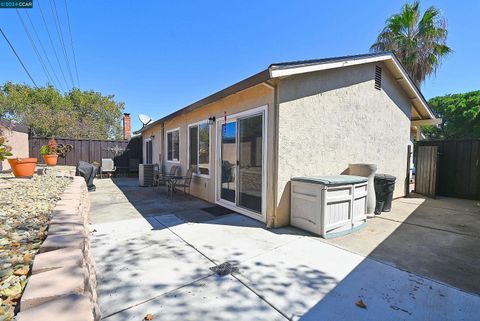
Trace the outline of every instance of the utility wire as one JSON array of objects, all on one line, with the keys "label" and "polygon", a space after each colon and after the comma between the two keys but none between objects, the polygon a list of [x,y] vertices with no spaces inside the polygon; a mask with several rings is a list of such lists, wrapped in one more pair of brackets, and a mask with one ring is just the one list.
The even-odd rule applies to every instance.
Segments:
[{"label": "utility wire", "polygon": [[63,52],[65,60],[67,66],[67,70],[69,74],[71,82],[72,82],[72,86],[75,87],[75,85],[72,74],[70,64],[67,53],[66,49],[62,30],[56,6],[55,0],[49,0],[50,4],[50,6],[54,20],[57,32]]},{"label": "utility wire", "polygon": [[50,84],[54,84],[50,75],[50,74],[46,68],[45,64],[42,58],[39,53],[39,52],[23,19],[18,10],[19,9],[16,9],[16,13],[28,38],[36,56],[46,76],[48,81]]},{"label": "utility wire", "polygon": [[30,79],[36,88],[38,89],[38,87],[34,80],[33,79],[30,73],[21,59],[11,43],[1,27],[0,28],[0,32],[3,36],[12,50],[15,55]]},{"label": "utility wire", "polygon": [[74,64],[77,81],[79,87],[80,87],[80,83],[78,71],[76,56],[74,46],[71,28],[69,13],[68,11],[67,0],[64,0],[67,20],[69,33],[71,46],[73,55]]},{"label": "utility wire", "polygon": [[36,0],[38,1],[36,2],[39,8],[42,18],[45,28],[47,32],[50,43],[51,46],[53,51],[58,65],[67,89],[70,88],[70,87],[66,79],[65,74],[61,65],[60,60],[58,57],[58,55],[55,47],[49,30],[46,21],[42,8],[40,4],[40,0]]},{"label": "utility wire", "polygon": [[51,70],[51,74],[55,77],[56,81],[59,86],[55,86],[58,87],[63,91],[64,91],[63,85],[62,84],[58,77],[57,73],[53,67],[53,65],[43,45],[40,37],[39,36],[35,26],[32,21],[28,12],[26,10],[25,13],[29,21],[31,27],[35,35],[41,49]]}]

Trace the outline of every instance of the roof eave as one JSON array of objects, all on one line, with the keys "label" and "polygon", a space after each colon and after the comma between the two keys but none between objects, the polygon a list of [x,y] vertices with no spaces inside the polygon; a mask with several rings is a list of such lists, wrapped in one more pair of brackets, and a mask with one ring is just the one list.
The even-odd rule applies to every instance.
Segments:
[{"label": "roof eave", "polygon": [[[299,74],[324,70],[358,65],[368,63],[392,61],[397,69],[398,69],[407,83],[407,85],[415,95],[415,97],[408,97],[412,100],[412,98],[417,99],[420,105],[426,112],[428,119],[436,119],[436,117],[425,98],[393,52],[386,52],[371,55],[366,57],[365,55],[353,56],[332,61],[322,62],[309,62],[297,64],[273,64],[269,66],[270,78],[283,78]],[[412,101],[412,105],[417,103]]]},{"label": "roof eave", "polygon": [[342,59],[331,61],[315,63],[315,62],[310,63],[287,65],[276,64],[272,64],[269,68],[271,78],[279,78],[305,73],[351,66],[373,62],[391,59],[391,54],[387,53],[381,53],[383,54],[373,55],[370,57],[359,57]]},{"label": "roof eave", "polygon": [[162,118],[161,118],[142,128],[139,132],[142,132],[151,128],[170,119],[193,110],[209,104],[234,94],[269,80],[270,76],[269,69],[264,70],[230,86],[223,89],[213,94],[195,102]]},{"label": "roof eave", "polygon": [[[197,101],[185,107],[155,121],[135,132],[141,133],[170,119],[193,110],[204,106],[246,89],[267,81],[271,79],[288,77],[297,74],[358,65],[368,63],[386,61],[391,60],[402,75],[408,86],[416,96],[409,99],[415,98],[427,113],[429,119],[436,119],[435,115],[420,91],[397,58],[394,53],[388,52],[383,53],[376,53],[361,55],[340,57],[332,59],[324,59],[299,62],[272,64],[266,69],[258,73],[219,91],[207,97]],[[417,104],[412,101],[412,105]]]}]

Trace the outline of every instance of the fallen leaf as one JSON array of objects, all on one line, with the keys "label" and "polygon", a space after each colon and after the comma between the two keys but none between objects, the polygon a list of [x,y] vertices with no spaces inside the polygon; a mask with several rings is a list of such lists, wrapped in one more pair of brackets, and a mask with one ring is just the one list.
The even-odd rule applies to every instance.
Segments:
[{"label": "fallen leaf", "polygon": [[154,318],[153,314],[147,314],[144,319],[145,320],[150,321],[154,319]]},{"label": "fallen leaf", "polygon": [[359,299],[359,300],[355,302],[355,305],[358,307],[365,309],[367,308],[367,306],[362,299]]},{"label": "fallen leaf", "polygon": [[25,275],[27,275],[29,271],[29,270],[28,266],[24,266],[24,267],[18,269],[14,271],[14,275],[20,276]]},{"label": "fallen leaf", "polygon": [[27,264],[31,263],[31,262],[33,259],[33,254],[29,253],[25,254],[23,258],[23,262]]},{"label": "fallen leaf", "polygon": [[20,243],[18,242],[12,242],[11,245],[15,247],[21,246],[20,245]]}]

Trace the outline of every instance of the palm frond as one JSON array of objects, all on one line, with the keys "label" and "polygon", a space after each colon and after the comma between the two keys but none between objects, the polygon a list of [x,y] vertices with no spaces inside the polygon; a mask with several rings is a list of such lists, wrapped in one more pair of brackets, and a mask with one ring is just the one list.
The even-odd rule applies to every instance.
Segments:
[{"label": "palm frond", "polygon": [[432,6],[427,9],[422,15],[420,9],[420,1],[404,4],[399,13],[393,15],[386,20],[385,26],[369,50],[374,52],[385,51],[393,51],[397,56],[416,83],[420,85],[428,75],[434,74],[441,63],[442,59],[453,51],[446,44],[448,33],[446,20],[441,14],[440,10]]}]

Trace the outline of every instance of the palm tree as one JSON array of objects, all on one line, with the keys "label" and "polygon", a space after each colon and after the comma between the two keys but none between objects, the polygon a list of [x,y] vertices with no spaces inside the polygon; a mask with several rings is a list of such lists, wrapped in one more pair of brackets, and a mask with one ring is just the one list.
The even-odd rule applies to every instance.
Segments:
[{"label": "palm tree", "polygon": [[408,3],[403,6],[401,12],[393,15],[386,21],[386,25],[377,38],[376,42],[371,46],[370,51],[376,52],[389,51],[394,52],[417,85],[420,86],[427,76],[435,73],[440,64],[442,59],[447,55],[452,52],[452,49],[446,45],[447,35],[447,22],[438,9],[432,6],[426,10],[422,17],[419,8],[419,1],[415,1],[412,5]]}]

